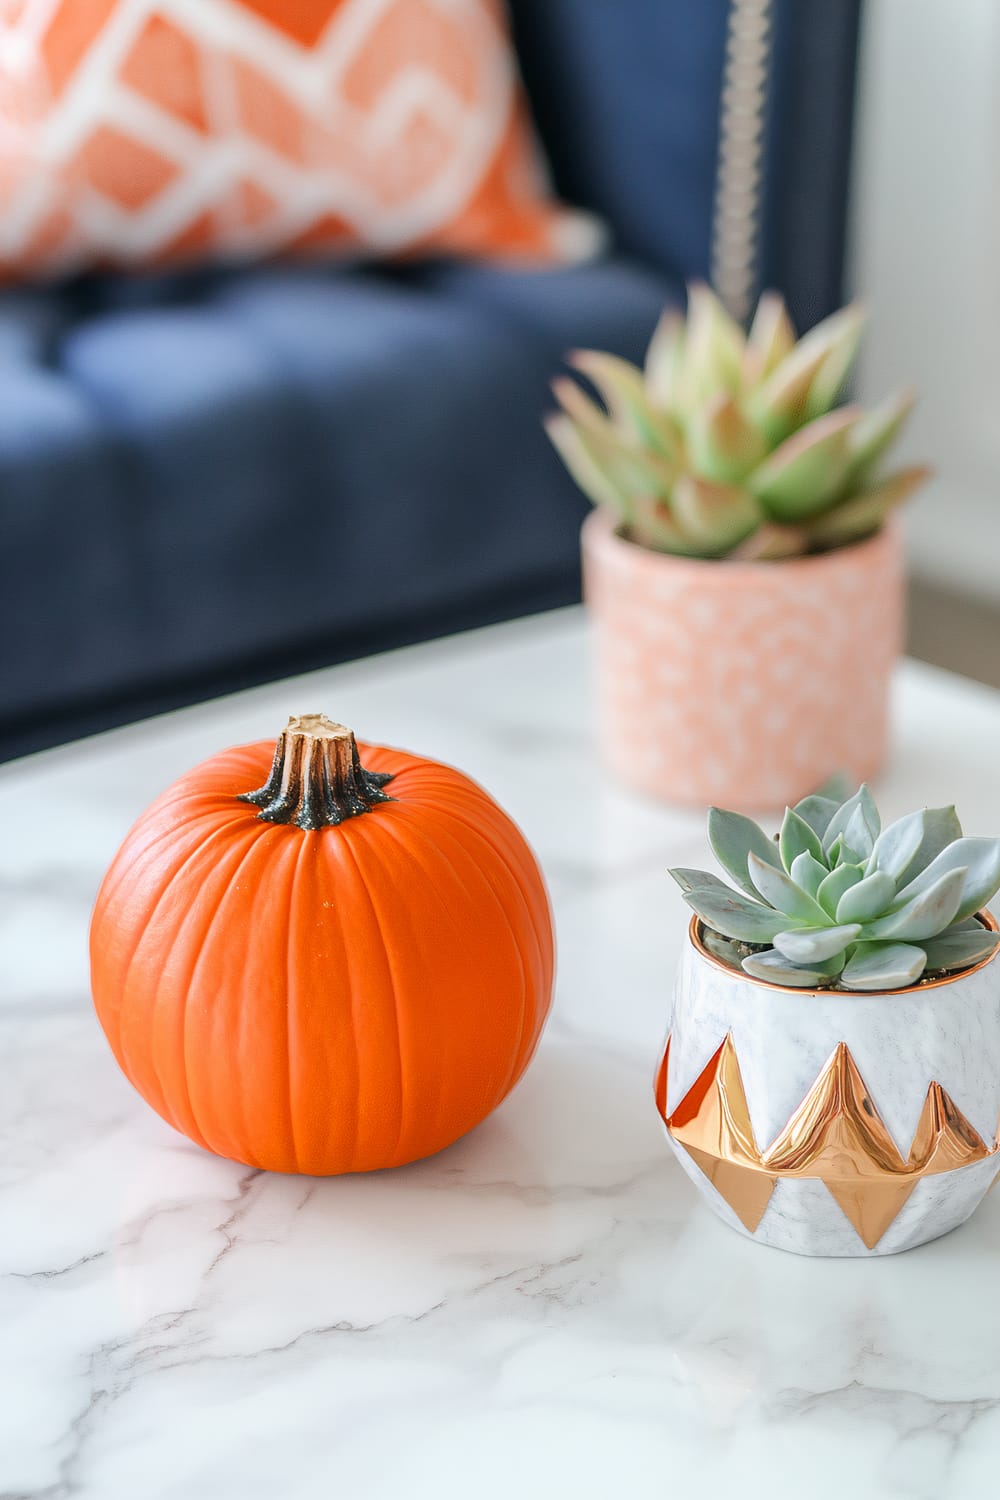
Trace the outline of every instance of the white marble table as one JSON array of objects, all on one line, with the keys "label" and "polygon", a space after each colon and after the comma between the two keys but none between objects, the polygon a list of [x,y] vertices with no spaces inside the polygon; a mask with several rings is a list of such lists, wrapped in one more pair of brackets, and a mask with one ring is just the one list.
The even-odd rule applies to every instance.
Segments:
[{"label": "white marble table", "polygon": [[[651,1100],[651,1075],[666,1023],[668,987],[686,916],[664,866],[704,860],[702,817],[651,806],[606,783],[591,750],[584,623],[573,610],[367,661],[149,722],[0,769],[0,1140],[0,1497],[39,1500],[324,1500],[610,1499],[679,1496],[812,1500],[985,1500],[1000,1483],[1000,1193],[949,1239],[886,1261],[808,1262],[746,1243],[714,1219],[669,1157]],[[214,1158],[185,1142],[148,1110],[118,1073],[88,1003],[85,940],[90,904],[102,870],[133,817],[173,776],[224,744],[277,733],[289,712],[325,710],[365,735],[453,760],[486,784],[521,822],[550,876],[560,938],[560,984],[549,1032],[525,1081],[492,1119],[441,1157],[394,1173],[335,1180],[268,1177]],[[1000,694],[909,664],[899,674],[894,765],[879,790],[886,814],[954,794],[973,831],[1000,829]]]}]

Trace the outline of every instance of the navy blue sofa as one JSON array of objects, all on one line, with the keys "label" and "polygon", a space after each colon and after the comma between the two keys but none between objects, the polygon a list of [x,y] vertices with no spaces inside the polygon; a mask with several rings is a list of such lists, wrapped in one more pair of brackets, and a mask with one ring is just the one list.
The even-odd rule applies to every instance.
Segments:
[{"label": "navy blue sofa", "polygon": [[[732,15],[729,0],[512,0],[515,36],[534,112],[562,195],[603,215],[614,239],[610,254],[594,264],[535,273],[495,265],[438,263],[392,269],[291,265],[142,277],[87,277],[59,287],[7,289],[0,298],[0,759],[199,697],[394,644],[570,600],[578,594],[577,530],[585,507],[539,428],[549,380],[570,346],[603,346],[638,360],[664,301],[681,296],[684,278],[710,274],[722,87]],[[754,281],[782,287],[803,327],[839,301],[858,15],[854,0],[831,6],[772,0],[772,29]]]}]

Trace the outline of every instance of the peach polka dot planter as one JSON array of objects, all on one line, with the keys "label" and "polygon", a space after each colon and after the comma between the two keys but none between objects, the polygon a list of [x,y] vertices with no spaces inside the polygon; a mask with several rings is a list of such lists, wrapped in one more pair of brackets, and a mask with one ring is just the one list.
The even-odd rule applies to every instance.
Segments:
[{"label": "peach polka dot planter", "polygon": [[689,805],[719,804],[736,809],[768,809],[796,801],[837,770],[864,780],[880,769],[887,747],[889,677],[902,646],[904,619],[903,535],[897,521],[862,542],[820,555],[767,562],[686,559],[654,552],[622,538],[611,516],[597,509],[586,519],[582,534],[585,596],[595,624],[600,748],[605,760],[627,784],[661,799]]}]

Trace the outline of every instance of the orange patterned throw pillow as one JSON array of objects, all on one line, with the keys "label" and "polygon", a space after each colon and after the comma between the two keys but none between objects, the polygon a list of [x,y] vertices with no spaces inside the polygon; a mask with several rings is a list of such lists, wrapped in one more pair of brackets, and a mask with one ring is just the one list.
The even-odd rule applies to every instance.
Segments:
[{"label": "orange patterned throw pillow", "polygon": [[582,258],[597,248],[595,223],[549,199],[504,23],[493,0],[0,0],[0,275],[55,274],[86,265],[150,266],[204,257],[231,260],[279,254],[460,252],[556,261]]}]

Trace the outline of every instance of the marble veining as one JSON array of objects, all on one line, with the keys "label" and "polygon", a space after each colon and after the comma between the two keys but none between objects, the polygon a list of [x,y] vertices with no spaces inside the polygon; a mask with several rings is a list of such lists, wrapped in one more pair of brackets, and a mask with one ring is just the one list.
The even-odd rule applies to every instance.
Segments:
[{"label": "marble veining", "polygon": [[[0,1383],[0,1495],[5,1500],[382,1500],[635,1497],[656,1500],[672,1493],[774,1500],[979,1500],[993,1492],[1000,1441],[1000,1303],[996,1296],[1000,1196],[993,1194],[962,1229],[903,1257],[817,1262],[775,1253],[731,1232],[704,1205],[664,1142],[651,1091],[686,921],[665,866],[707,862],[701,814],[663,809],[611,785],[593,757],[584,625],[569,611],[281,684],[0,768]],[[150,1113],[117,1072],[88,1005],[85,946],[90,903],[102,870],[131,820],[168,780],[223,744],[275,734],[289,713],[318,709],[350,722],[361,734],[452,759],[492,789],[520,820],[550,875],[560,943],[560,981],[552,1023],[527,1078],[491,1120],[441,1156],[393,1174],[323,1181],[258,1175],[198,1151]],[[888,816],[956,794],[967,827],[1000,828],[1000,699],[985,690],[911,664],[900,675],[895,703],[896,761],[878,796]]]}]

